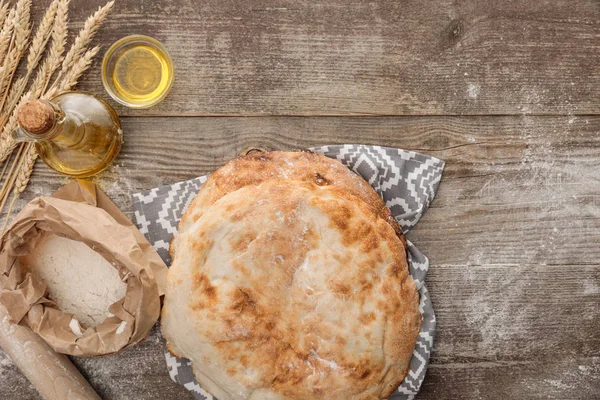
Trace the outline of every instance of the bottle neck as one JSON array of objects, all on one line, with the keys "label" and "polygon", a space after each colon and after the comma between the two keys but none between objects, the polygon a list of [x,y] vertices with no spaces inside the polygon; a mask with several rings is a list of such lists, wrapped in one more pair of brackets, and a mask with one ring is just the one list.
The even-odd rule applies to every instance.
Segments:
[{"label": "bottle neck", "polygon": [[[52,121],[47,124],[44,128],[33,133],[27,129],[27,123],[21,123],[14,136],[16,141],[35,142],[51,142],[61,148],[74,148],[81,144],[84,136],[82,119],[78,115],[71,113],[67,114],[57,105],[49,102],[45,102],[44,106],[48,108],[47,112],[50,112],[50,106],[52,111]],[[47,114],[46,118],[51,118]]]}]

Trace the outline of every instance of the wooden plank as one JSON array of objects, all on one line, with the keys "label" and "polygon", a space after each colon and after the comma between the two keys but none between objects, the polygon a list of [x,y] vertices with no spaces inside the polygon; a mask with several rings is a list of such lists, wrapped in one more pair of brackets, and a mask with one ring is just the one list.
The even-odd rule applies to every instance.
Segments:
[{"label": "wooden plank", "polygon": [[[127,142],[117,164],[97,181],[124,211],[129,211],[132,192],[187,179],[210,172],[250,145],[289,149],[336,143],[368,143],[400,147],[432,154],[446,160],[447,166],[437,197],[426,216],[409,235],[437,264],[595,264],[600,257],[598,242],[600,181],[597,175],[600,165],[600,117],[445,117],[369,118],[357,117],[335,118],[131,118],[123,119]],[[17,208],[41,193],[49,194],[67,181],[39,163],[33,176],[33,184],[18,203]]]},{"label": "wooden plank", "polygon": [[560,359],[543,362],[533,360],[510,362],[497,361],[487,362],[436,364],[431,365],[417,400],[438,400],[446,399],[450,400],[483,399],[495,400],[516,399],[565,399],[582,400],[597,399],[600,392],[600,361],[599,357],[581,358],[573,355]]},{"label": "wooden plank", "polygon": [[[545,114],[589,114],[600,112],[600,8],[595,0],[556,0],[550,6],[531,1],[443,0],[428,5],[416,0],[402,1],[319,0],[315,1],[267,0],[210,0],[199,3],[188,0],[160,1],[119,1],[96,40],[106,50],[111,43],[128,34],[148,34],[164,42],[175,60],[176,78],[172,92],[163,103],[148,110],[136,111],[117,106],[121,115],[320,115],[375,114],[380,115]],[[86,16],[106,0],[88,0],[71,6],[72,27],[78,28]],[[99,59],[82,80],[80,88],[107,96],[101,87]],[[50,0],[35,2],[36,16]]]},{"label": "wooden plank", "polygon": [[600,396],[600,317],[597,311],[600,304],[600,265],[588,266],[497,266],[487,265],[477,267],[432,265],[428,282],[438,321],[436,340],[429,370],[419,399],[590,399]]},{"label": "wooden plank", "polygon": [[479,266],[457,265],[441,265],[433,263],[427,278],[427,284],[431,294],[439,326],[436,338],[434,361],[443,363],[454,362],[474,363],[486,361],[525,361],[535,360],[541,364],[557,361],[569,356],[600,357],[600,318],[600,262],[593,265],[485,265]]}]

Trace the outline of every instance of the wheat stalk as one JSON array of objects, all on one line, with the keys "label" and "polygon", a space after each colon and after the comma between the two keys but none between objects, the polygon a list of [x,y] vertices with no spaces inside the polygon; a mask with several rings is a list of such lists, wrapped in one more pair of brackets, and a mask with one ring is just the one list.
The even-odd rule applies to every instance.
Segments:
[{"label": "wheat stalk", "polygon": [[84,54],[89,44],[95,35],[101,24],[112,8],[114,4],[114,0],[110,0],[107,4],[100,8],[91,16],[85,21],[84,26],[79,32],[67,54],[66,54],[62,63],[62,68],[52,86],[59,84],[61,78],[70,71]]},{"label": "wheat stalk", "polygon": [[7,176],[6,181],[0,191],[0,199],[2,199],[2,202],[0,206],[0,211],[3,207],[4,201],[12,188],[17,176],[16,172],[13,176],[13,171],[17,165],[19,165],[21,161],[21,157],[22,151],[25,147],[25,144],[21,144],[14,159]]},{"label": "wheat stalk", "polygon": [[[5,161],[10,155],[16,146],[16,142],[12,135],[13,135],[13,131],[17,128],[18,124],[18,112],[17,114],[18,107],[15,107],[2,131],[0,146],[0,162]],[[18,104],[19,106],[27,101],[32,97],[32,93],[28,91],[21,99]]]},{"label": "wheat stalk", "polygon": [[[8,218],[12,210],[14,204],[19,195],[24,191],[29,182],[32,171],[38,156],[35,147],[32,143],[26,143],[23,154],[20,160],[19,168],[16,174],[12,187],[13,198],[9,206],[2,230],[2,235],[6,228],[9,218]],[[3,195],[2,203],[0,205],[0,211],[4,208],[5,203],[9,193]]]}]

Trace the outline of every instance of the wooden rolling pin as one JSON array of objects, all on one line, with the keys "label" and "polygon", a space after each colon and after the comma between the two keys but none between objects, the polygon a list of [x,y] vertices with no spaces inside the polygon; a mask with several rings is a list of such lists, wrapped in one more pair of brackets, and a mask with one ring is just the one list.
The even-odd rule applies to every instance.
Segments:
[{"label": "wooden rolling pin", "polygon": [[100,398],[90,385],[65,355],[56,353],[44,340],[28,328],[11,322],[4,306],[0,304],[0,345],[45,400],[100,400]]}]

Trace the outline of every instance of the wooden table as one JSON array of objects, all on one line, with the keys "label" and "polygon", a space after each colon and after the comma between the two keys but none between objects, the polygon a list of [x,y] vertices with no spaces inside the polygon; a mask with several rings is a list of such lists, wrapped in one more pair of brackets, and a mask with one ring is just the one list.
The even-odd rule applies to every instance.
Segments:
[{"label": "wooden table", "polygon": [[[131,217],[130,193],[209,173],[248,146],[293,149],[336,143],[361,143],[400,147],[435,155],[448,163],[433,206],[408,237],[432,260],[428,281],[439,323],[432,361],[419,399],[600,399],[600,3],[596,0],[515,1],[469,0],[459,1],[237,0],[119,0],[96,41],[105,47],[121,37],[134,33],[152,35],[164,43],[174,58],[177,73],[173,90],[164,102],[150,110],[135,111],[116,105],[124,126],[127,141],[117,164],[95,181]],[[157,328],[145,342],[116,356],[73,360],[104,399],[192,399],[188,393],[169,379]],[[0,399],[35,399],[37,394],[8,358],[0,353]],[[18,203],[17,210],[36,196],[49,194],[67,182],[39,162],[32,183]],[[71,24],[75,29],[103,0],[72,0]],[[99,60],[81,81],[80,88],[108,97],[101,86]],[[36,20],[49,1],[34,1]]]}]

